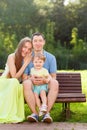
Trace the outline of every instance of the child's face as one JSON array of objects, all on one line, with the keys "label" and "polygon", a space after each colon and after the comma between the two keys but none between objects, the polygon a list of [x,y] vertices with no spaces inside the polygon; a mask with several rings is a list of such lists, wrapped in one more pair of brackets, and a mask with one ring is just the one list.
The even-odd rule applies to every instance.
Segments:
[{"label": "child's face", "polygon": [[37,57],[35,57],[33,62],[35,69],[41,69],[43,67],[44,61],[41,59]]}]

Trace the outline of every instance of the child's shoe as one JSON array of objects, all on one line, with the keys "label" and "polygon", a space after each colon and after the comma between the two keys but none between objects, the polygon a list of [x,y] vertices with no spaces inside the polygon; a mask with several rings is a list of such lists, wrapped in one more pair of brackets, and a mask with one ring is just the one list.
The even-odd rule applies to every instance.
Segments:
[{"label": "child's shoe", "polygon": [[47,111],[47,105],[43,104],[42,105],[40,109],[39,116],[40,116],[44,115]]}]

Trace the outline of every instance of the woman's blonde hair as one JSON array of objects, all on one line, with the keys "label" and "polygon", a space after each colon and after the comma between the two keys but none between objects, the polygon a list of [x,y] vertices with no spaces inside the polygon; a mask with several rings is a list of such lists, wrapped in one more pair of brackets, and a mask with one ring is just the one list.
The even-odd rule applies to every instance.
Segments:
[{"label": "woman's blonde hair", "polygon": [[31,44],[31,39],[28,37],[24,37],[26,38],[21,39],[19,43],[15,52],[15,64],[17,72],[18,72],[18,71],[21,67],[22,66],[23,58],[21,54],[23,46],[24,46],[26,42],[30,42]]}]

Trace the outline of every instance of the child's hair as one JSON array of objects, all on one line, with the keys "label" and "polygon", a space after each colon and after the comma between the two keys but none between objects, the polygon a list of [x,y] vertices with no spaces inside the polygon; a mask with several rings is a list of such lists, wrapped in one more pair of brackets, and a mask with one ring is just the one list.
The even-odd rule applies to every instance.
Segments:
[{"label": "child's hair", "polygon": [[46,58],[43,54],[39,53],[38,53],[32,57],[32,61],[34,61],[34,57],[35,59],[37,57],[45,62]]}]

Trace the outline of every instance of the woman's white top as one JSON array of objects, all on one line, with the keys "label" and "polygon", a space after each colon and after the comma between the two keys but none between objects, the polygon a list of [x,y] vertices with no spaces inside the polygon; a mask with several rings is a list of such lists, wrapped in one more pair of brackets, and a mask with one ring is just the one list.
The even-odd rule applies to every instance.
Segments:
[{"label": "woman's white top", "polygon": [[6,63],[5,69],[2,75],[3,77],[7,77],[9,73],[9,67]]}]

